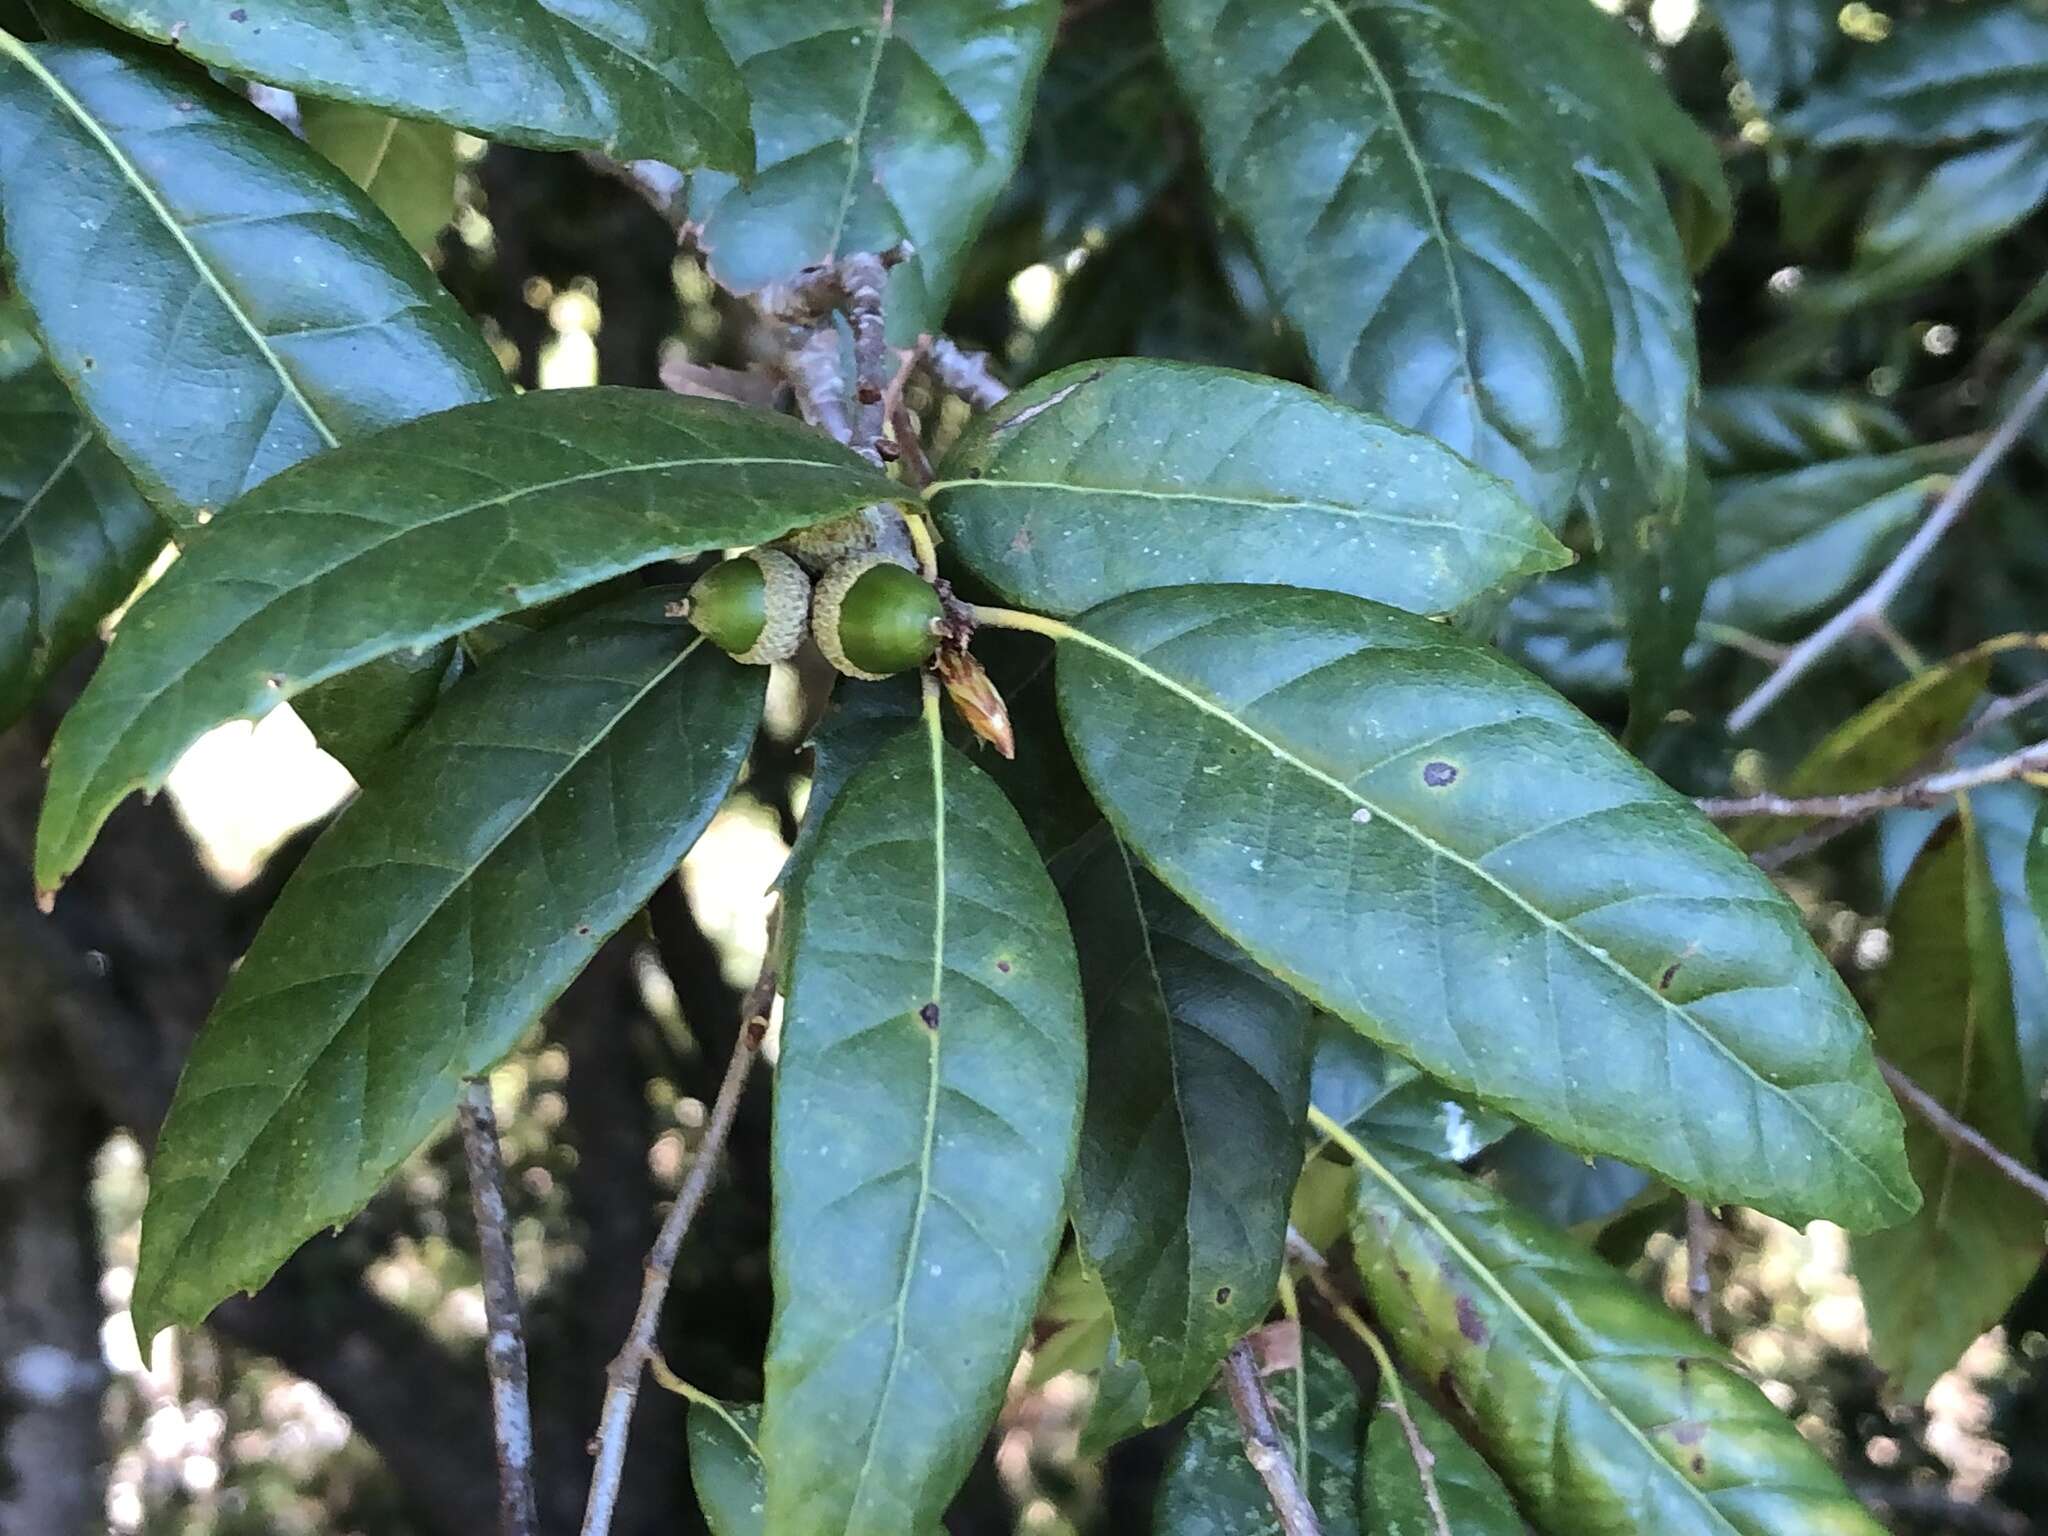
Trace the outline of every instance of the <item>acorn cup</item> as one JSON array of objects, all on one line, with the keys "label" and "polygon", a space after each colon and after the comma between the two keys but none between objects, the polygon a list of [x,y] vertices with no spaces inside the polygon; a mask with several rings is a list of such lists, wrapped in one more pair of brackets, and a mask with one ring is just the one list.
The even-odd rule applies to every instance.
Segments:
[{"label": "acorn cup", "polygon": [[701,576],[686,595],[685,616],[701,634],[741,663],[763,665],[788,659],[797,651],[806,632],[812,592],[811,580],[795,560],[776,550],[759,548],[720,563]]},{"label": "acorn cup", "polygon": [[937,592],[918,573],[882,555],[862,554],[836,563],[818,580],[812,600],[811,629],[821,651],[840,673],[874,682],[926,663],[937,650],[943,610]]}]

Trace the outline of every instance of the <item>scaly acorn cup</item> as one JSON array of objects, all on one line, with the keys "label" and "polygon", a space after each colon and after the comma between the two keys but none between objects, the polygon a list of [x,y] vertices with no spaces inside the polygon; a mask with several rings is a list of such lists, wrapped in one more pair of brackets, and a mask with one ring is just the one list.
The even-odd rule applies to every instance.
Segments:
[{"label": "scaly acorn cup", "polygon": [[812,602],[812,631],[822,652],[839,672],[858,679],[876,681],[923,664],[937,651],[942,608],[936,591],[917,573],[882,555],[864,554],[838,562],[819,579]]},{"label": "scaly acorn cup", "polygon": [[698,631],[741,663],[762,665],[788,659],[799,647],[805,634],[811,598],[811,581],[795,560],[780,552],[763,547],[722,562],[703,574],[688,592],[685,615]]},{"label": "scaly acorn cup", "polygon": [[800,529],[777,543],[813,573],[822,574],[840,561],[871,553],[883,554],[903,565],[914,565],[915,554],[900,513],[891,506],[874,506],[850,515]]}]

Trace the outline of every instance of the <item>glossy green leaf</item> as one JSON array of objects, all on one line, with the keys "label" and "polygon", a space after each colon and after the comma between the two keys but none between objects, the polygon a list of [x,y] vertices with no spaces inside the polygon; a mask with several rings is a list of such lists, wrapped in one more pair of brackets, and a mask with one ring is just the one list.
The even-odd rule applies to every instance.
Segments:
[{"label": "glossy green leaf", "polygon": [[1678,109],[1626,26],[1581,0],[1527,0],[1522,4],[1489,9],[1486,19],[1500,48],[1542,84],[1550,114],[1546,128],[1569,158],[1572,173],[1598,216],[1590,250],[1613,324],[1613,386],[1655,505],[1666,509],[1681,500],[1690,475],[1689,420],[1699,388],[1691,277],[1658,175],[1654,127],[1695,140],[1688,159],[1719,181],[1717,157],[1704,132]]},{"label": "glossy green leaf", "polygon": [[985,666],[1007,709],[1020,749],[1016,758],[1009,761],[987,751],[953,711],[946,725],[953,744],[969,750],[1019,812],[1036,847],[1049,862],[1074,847],[1102,824],[1101,814],[1082,783],[1064,743],[1057,710],[1052,653],[1033,636],[984,628],[974,638],[974,657]]},{"label": "glossy green leaf", "polygon": [[981,773],[939,739],[935,715],[923,731],[891,741],[869,759],[832,803],[789,926],[789,980],[776,1087],[772,1256],[776,1302],[761,1435],[769,1530],[896,1536],[935,1521],[966,1473],[996,1412],[1064,1226],[1063,1202],[1078,1135],[1084,1066],[1082,1006],[1071,941],[1054,891],[1014,811]]},{"label": "glossy green leaf", "polygon": [[1911,428],[1894,410],[1866,396],[1777,385],[1735,385],[1706,390],[1694,419],[1693,444],[1709,474],[1717,476],[1799,468],[1821,460],[1886,454],[1911,447],[1915,439]]},{"label": "glossy green leaf", "polygon": [[368,194],[417,251],[430,251],[454,214],[457,165],[453,131],[443,125],[410,121],[346,103],[309,98],[301,104],[301,123],[306,140]]},{"label": "glossy green leaf", "polygon": [[[1933,761],[1956,736],[1986,688],[1994,653],[1988,648],[1978,648],[1926,670],[1878,699],[1832,730],[1786,777],[1780,789],[1786,796],[1834,795],[1882,787],[1906,780],[1921,764]],[[1809,818],[1756,816],[1724,828],[1739,846],[1753,850],[1783,841],[1812,824]]]},{"label": "glossy green leaf", "polygon": [[1063,21],[1040,83],[1012,196],[1028,203],[1035,214],[1036,238],[1048,258],[1086,244],[1098,246],[1131,226],[1180,171],[1190,145],[1176,114],[1174,91],[1147,6],[1107,5],[1070,13]]},{"label": "glossy green leaf", "polygon": [[41,888],[53,891],[80,859],[107,813],[133,788],[154,788],[189,742],[226,719],[252,718],[321,680],[376,658],[432,645],[486,619],[580,589],[654,561],[767,540],[897,494],[895,486],[841,446],[787,418],[663,392],[600,388],[527,394],[439,414],[324,454],[273,479],[230,509],[131,610],[103,665],[58,732],[39,833],[37,871]]},{"label": "glossy green leaf", "polygon": [[385,759],[292,876],[209,1018],[186,1065],[153,1162],[133,1304],[142,1338],[171,1323],[196,1323],[231,1292],[258,1287],[304,1239],[349,1217],[452,1110],[463,1078],[491,1067],[675,867],[726,795],[750,750],[766,674],[734,664],[663,611],[676,589],[657,589],[533,638],[463,683]]},{"label": "glossy green leaf", "polygon": [[761,1412],[759,1405],[692,1401],[687,1416],[690,1474],[697,1501],[711,1536],[763,1536],[765,1502],[764,1473],[756,1440]]},{"label": "glossy green leaf", "polygon": [[1103,1457],[1114,1445],[1141,1432],[1151,1420],[1149,1393],[1143,1371],[1122,1352],[1119,1341],[1112,1335],[1103,1365],[1096,1378],[1095,1395],[1077,1441],[1077,1451],[1084,1457]]},{"label": "glossy green leaf", "polygon": [[[1364,1419],[1356,1385],[1342,1363],[1313,1336],[1303,1336],[1300,1367],[1274,1371],[1263,1378],[1279,1427],[1325,1536],[1363,1536],[1359,1478]],[[1281,1536],[1282,1529],[1260,1477],[1247,1461],[1242,1429],[1220,1382],[1199,1404],[1161,1482],[1153,1536]]]},{"label": "glossy green leaf", "polygon": [[1628,1159],[1705,1199],[1753,1205],[1793,1221],[1821,1215],[1859,1229],[1900,1220],[1917,1202],[1901,1153],[1899,1112],[1878,1076],[1860,1015],[1788,900],[1685,802],[1545,687],[1442,625],[1337,594],[1236,586],[1137,593],[1091,612],[1059,657],[1060,709],[1082,773],[1118,831],[1181,897],[1279,977],[1436,1076],[1584,1151]]},{"label": "glossy green leaf", "polygon": [[1053,0],[856,0],[707,1],[712,20],[739,67],[751,101],[757,168],[750,181],[701,175],[691,189],[691,208],[712,273],[722,285],[744,293],[792,276],[804,266],[909,240],[917,253],[891,273],[886,297],[891,339],[904,346],[940,326],[964,254],[1019,158],[1032,96],[1058,14]]},{"label": "glossy green leaf", "polygon": [[1838,0],[1710,0],[1710,8],[1720,25],[1741,75],[1762,109],[1771,110],[1807,88],[1845,40],[1838,25]]},{"label": "glossy green leaf", "polygon": [[144,500],[123,468],[80,417],[61,382],[26,343],[0,358],[0,728],[14,721],[53,670],[91,638],[100,619],[127,597],[166,539],[167,529]]},{"label": "glossy green leaf", "polygon": [[1907,199],[1877,216],[1859,233],[1853,265],[1846,277],[1806,288],[1801,301],[1843,311],[1911,290],[1947,274],[2028,219],[2048,198],[2048,110],[2043,110],[2044,127],[1959,154],[1935,167]]},{"label": "glossy green leaf", "polygon": [[1424,613],[1448,612],[1569,560],[1568,554],[1506,485],[1426,438],[1360,414],[1299,386],[1228,370],[1128,359],[1076,366],[1040,380],[976,421],[939,468],[940,479],[927,491],[951,550],[1008,600],[1042,611],[1071,615],[1130,590],[1201,582],[1237,581],[1338,589]]},{"label": "glossy green leaf", "polygon": [[187,5],[178,0],[81,0],[87,9],[124,28],[224,70],[295,90],[459,127],[481,136],[540,147],[584,148],[743,172],[752,168],[744,89],[706,18],[704,0],[451,0],[428,11],[400,0],[291,0],[261,8]]},{"label": "glossy green leaf", "polygon": [[1475,1443],[1540,1528],[1593,1536],[1877,1536],[1880,1530],[1821,1458],[1720,1347],[1569,1238],[1462,1175],[1390,1149],[1374,1148],[1358,1172],[1354,1212],[1354,1259],[1396,1356],[1417,1376],[1437,1384],[1473,1431]]},{"label": "glossy green leaf", "polygon": [[1411,1391],[1403,1404],[1415,1438],[1394,1411],[1384,1389],[1368,1426],[1363,1471],[1367,1536],[1524,1536],[1526,1526],[1496,1474],[1436,1410]]},{"label": "glossy green leaf", "polygon": [[52,363],[144,491],[166,515],[189,527],[290,463],[400,421],[504,393],[503,374],[480,335],[374,205],[322,159],[250,105],[176,62],[135,51],[53,44],[29,50],[0,38],[0,222],[9,268],[44,337]]},{"label": "glossy green leaf", "polygon": [[1597,220],[1588,252],[1609,311],[1612,336],[1611,373],[1618,413],[1600,434],[1581,486],[1628,628],[1632,735],[1648,731],[1661,719],[1675,690],[1700,613],[1710,537],[1692,469],[1689,430],[1699,386],[1691,272],[1666,200],[1656,161],[1643,136],[1645,121],[1657,111],[1675,117],[1718,185],[1719,165],[1702,132],[1678,111],[1627,28],[1581,0],[1542,0],[1497,8],[1488,23],[1506,54],[1543,83],[1551,127]]},{"label": "glossy green leaf", "polygon": [[1655,492],[1640,435],[1619,423],[1609,435],[1615,444],[1590,474],[1583,498],[1599,531],[1603,572],[1625,633],[1629,717],[1625,740],[1636,746],[1663,722],[1683,679],[1711,585],[1714,537],[1710,499],[1704,476]]},{"label": "glossy green leaf", "polygon": [[1557,689],[1577,700],[1625,693],[1628,683],[1627,638],[1612,581],[1595,563],[1584,563],[1533,582],[1512,599],[1494,636],[1495,645]]},{"label": "glossy green leaf", "polygon": [[317,685],[293,699],[293,710],[314,735],[322,749],[346,766],[360,781],[379,757],[425,718],[445,690],[464,673],[467,663],[461,644],[452,640],[423,649],[399,651]]},{"label": "glossy green leaf", "polygon": [[[2021,1083],[2012,1002],[1998,900],[1967,808],[1936,831],[1917,858],[1895,900],[1887,923],[1895,946],[1871,1020],[1876,1047],[1954,1116],[2023,1161],[2029,1160],[2029,1099]],[[1993,1326],[2039,1267],[2044,1249],[2044,1214],[2038,1202],[1983,1161],[1915,1117],[1907,1124],[1907,1157],[1928,1201],[1913,1221],[1854,1239],[1850,1253],[1869,1319],[1872,1355],[1907,1401],[1917,1403],[1981,1333]]]},{"label": "glossy green leaf", "polygon": [[1525,1128],[1512,1133],[1488,1150],[1484,1167],[1502,1193],[1557,1226],[1567,1228],[1604,1222],[1643,1195],[1650,1186],[1648,1176],[1630,1165],[1611,1158],[1583,1158],[1546,1137]]},{"label": "glossy green leaf", "polygon": [[1781,121],[1788,133],[1825,146],[1855,143],[1926,144],[1963,140],[1980,134],[2025,132],[2048,124],[2048,18],[2026,4],[1995,3],[1938,9],[1896,25],[1886,40],[1854,50],[1845,68]]},{"label": "glossy green leaf", "polygon": [[878,685],[859,687],[844,684],[836,688],[808,743],[813,757],[810,784],[797,837],[775,881],[792,905],[797,901],[815,849],[819,831],[832,802],[872,756],[892,740],[917,728],[921,719],[919,682],[914,676],[903,676]]},{"label": "glossy green leaf", "polygon": [[1288,1201],[1302,1162],[1301,1125],[1307,1102],[1307,1004],[1265,974],[1135,864],[1121,843],[1105,829],[1085,852],[1058,871],[1077,950],[1088,1011],[1089,1092],[1070,1204],[1075,1229],[1111,1300],[1120,1345],[1147,1377],[1152,1423],[1172,1417],[1201,1395],[1227,1348],[1270,1311],[1285,1243]]},{"label": "glossy green leaf", "polygon": [[1551,110],[1491,40],[1496,14],[1468,0],[1341,5],[1335,0],[1161,0],[1160,21],[1168,56],[1199,119],[1211,178],[1220,196],[1249,232],[1283,310],[1305,337],[1319,378],[1332,393],[1427,433],[1513,484],[1547,522],[1560,521],[1588,457],[1607,388],[1610,319],[1586,250],[1600,238],[1598,221],[1557,146]]},{"label": "glossy green leaf", "polygon": [[1875,571],[1924,514],[1941,487],[1943,470],[1960,467],[1961,457],[1951,448],[1934,447],[1875,457],[1841,459],[1783,473],[1726,478],[1717,484],[1713,516],[1715,573],[1705,598],[1704,613],[1709,621],[1766,634],[1827,606]]},{"label": "glossy green leaf", "polygon": [[[1709,455],[1723,466],[1761,465],[1762,473],[1723,473],[1712,490],[1711,537],[1700,637],[1684,656],[1693,668],[1717,645],[1779,630],[1829,606],[1874,572],[1924,513],[1947,471],[1963,462],[1951,446],[1840,455],[1853,445],[1889,446],[1895,421],[1882,408],[1865,412],[1852,398],[1733,389],[1710,401],[1702,437]],[[1575,694],[1604,695],[1621,692],[1629,684],[1624,617],[1604,555],[1593,563],[1547,576],[1518,593],[1507,610],[1499,644],[1559,687]]]},{"label": "glossy green leaf", "polygon": [[1464,1161],[1480,1153],[1514,1128],[1511,1120],[1465,1101],[1334,1016],[1318,1012],[1312,1020],[1311,1102],[1323,1113],[1354,1132],[1451,1161]]},{"label": "glossy green leaf", "polygon": [[[1312,1017],[1311,1104],[1350,1132],[1455,1163],[1480,1155],[1516,1128],[1512,1119],[1466,1100],[1332,1015],[1318,1012]],[[1349,1168],[1331,1159],[1328,1139],[1311,1127],[1308,1147],[1313,1155],[1294,1190],[1289,1223],[1325,1252],[1342,1242],[1348,1225]]]},{"label": "glossy green leaf", "polygon": [[[2048,785],[2024,780],[1983,786],[1968,796],[1978,838],[1999,899],[2019,1037],[2023,1084],[2032,1095],[2048,1077],[2048,943],[2030,893],[2027,866]],[[1918,852],[1944,819],[1947,807],[1894,811],[1879,819],[1878,842],[1886,887],[1894,891],[1902,885]],[[2020,749],[2026,743],[2007,723],[1983,731],[1955,755],[1959,765],[1978,764]]]}]

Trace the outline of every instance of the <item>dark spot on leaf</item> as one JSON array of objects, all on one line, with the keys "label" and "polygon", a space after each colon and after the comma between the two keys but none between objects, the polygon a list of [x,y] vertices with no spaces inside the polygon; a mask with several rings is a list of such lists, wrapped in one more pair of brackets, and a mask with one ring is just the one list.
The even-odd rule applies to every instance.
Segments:
[{"label": "dark spot on leaf", "polygon": [[1476,1345],[1483,1345],[1489,1335],[1475,1305],[1469,1297],[1461,1295],[1456,1298],[1455,1308],[1460,1333],[1467,1341]]},{"label": "dark spot on leaf", "polygon": [[1220,1306],[1227,1304],[1231,1298],[1232,1290],[1230,1286],[1226,1285],[1218,1287],[1215,1293],[1215,1303]]},{"label": "dark spot on leaf", "polygon": [[1668,990],[1682,962],[1674,960],[1660,975],[1657,984],[1659,990]]},{"label": "dark spot on leaf", "polygon": [[239,23],[245,22],[247,18],[247,14],[246,9],[238,8],[229,13],[230,20]]},{"label": "dark spot on leaf", "polygon": [[1691,1470],[1697,1475],[1703,1475],[1707,1468],[1707,1462],[1705,1456],[1696,1454],[1691,1461]]},{"label": "dark spot on leaf", "polygon": [[1011,963],[1006,960],[997,960],[996,965],[997,970],[1004,974],[1009,974],[1012,969]]},{"label": "dark spot on leaf", "polygon": [[923,1024],[929,1029],[935,1030],[939,1027],[940,1019],[940,1012],[937,1001],[925,1003],[919,1010],[918,1015]]},{"label": "dark spot on leaf", "polygon": [[92,371],[96,369],[97,363],[95,358],[91,356],[85,356],[81,358],[81,367],[83,371]]},{"label": "dark spot on leaf", "polygon": [[579,937],[589,937],[593,932],[592,927],[587,924],[577,924],[575,931]]},{"label": "dark spot on leaf", "polygon": [[1441,760],[1435,760],[1425,764],[1422,772],[1423,780],[1428,787],[1437,788],[1447,787],[1457,779],[1459,771],[1455,765]]},{"label": "dark spot on leaf", "polygon": [[967,472],[968,478],[973,479],[979,479],[984,477],[985,471],[979,466],[970,468]]},{"label": "dark spot on leaf", "polygon": [[1676,1360],[1676,1369],[1683,1375],[1689,1373],[1692,1361],[1686,1357],[1681,1357]]},{"label": "dark spot on leaf", "polygon": [[277,674],[272,674],[265,679],[266,686],[273,690],[283,690],[287,680],[284,676]]}]

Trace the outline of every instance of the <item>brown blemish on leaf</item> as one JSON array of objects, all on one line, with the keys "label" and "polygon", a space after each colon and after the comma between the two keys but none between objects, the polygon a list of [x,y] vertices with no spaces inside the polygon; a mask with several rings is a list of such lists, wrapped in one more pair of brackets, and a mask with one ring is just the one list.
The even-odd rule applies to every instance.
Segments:
[{"label": "brown blemish on leaf", "polygon": [[1220,1306],[1228,1303],[1232,1295],[1232,1288],[1227,1285],[1217,1287],[1215,1294],[1215,1303]]},{"label": "brown blemish on leaf", "polygon": [[1706,1458],[1702,1455],[1697,1454],[1692,1457],[1690,1465],[1694,1475],[1702,1475],[1706,1472],[1707,1466]]},{"label": "brown blemish on leaf", "polygon": [[940,1021],[940,1010],[937,1001],[925,1003],[918,1011],[918,1017],[926,1028],[937,1031]]},{"label": "brown blemish on leaf", "polygon": [[1668,991],[1677,973],[1685,961],[1698,951],[1698,943],[1689,944],[1666,968],[1660,975],[1656,985],[1660,991]]},{"label": "brown blemish on leaf", "polygon": [[1425,764],[1422,771],[1423,781],[1427,787],[1436,788],[1448,787],[1456,781],[1459,775],[1459,770],[1454,764],[1440,760],[1434,760]]},{"label": "brown blemish on leaf", "polygon": [[1011,962],[1007,960],[997,960],[996,967],[999,972],[1005,974],[1009,974],[1012,970]]},{"label": "brown blemish on leaf", "polygon": [[1462,1394],[1455,1376],[1448,1368],[1439,1373],[1436,1384],[1439,1396],[1446,1402],[1454,1405],[1459,1412],[1470,1415],[1471,1407]]},{"label": "brown blemish on leaf", "polygon": [[1469,1342],[1475,1345],[1483,1345],[1487,1340],[1488,1332],[1475,1304],[1468,1296],[1461,1295],[1456,1298],[1455,1309],[1460,1334]]}]

